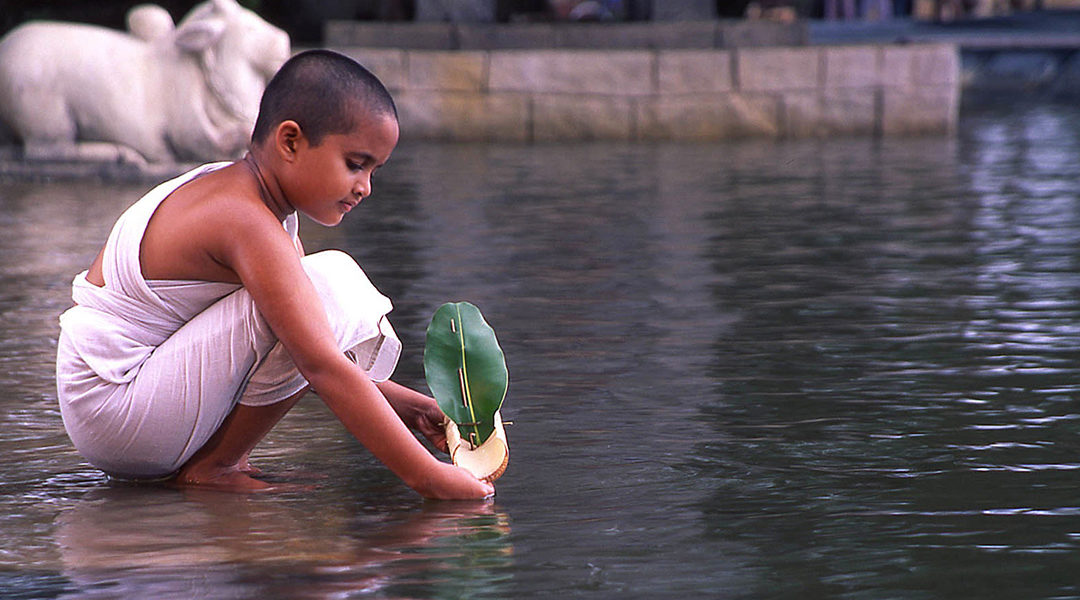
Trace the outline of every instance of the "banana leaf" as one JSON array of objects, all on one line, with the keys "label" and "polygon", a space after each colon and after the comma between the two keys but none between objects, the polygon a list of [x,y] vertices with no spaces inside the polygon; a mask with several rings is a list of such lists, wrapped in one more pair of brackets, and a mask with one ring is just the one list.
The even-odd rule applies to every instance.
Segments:
[{"label": "banana leaf", "polygon": [[495,413],[500,409],[508,388],[508,373],[503,352],[498,344],[495,333],[485,320],[477,307],[467,302],[443,304],[434,314],[427,330],[423,364],[428,385],[442,412],[457,424],[462,436],[475,447],[485,442],[495,431]]}]

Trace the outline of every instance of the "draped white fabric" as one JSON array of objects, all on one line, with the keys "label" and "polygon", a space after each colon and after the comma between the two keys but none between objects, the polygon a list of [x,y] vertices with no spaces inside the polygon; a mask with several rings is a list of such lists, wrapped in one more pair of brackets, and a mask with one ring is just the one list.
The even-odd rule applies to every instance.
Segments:
[{"label": "draped white fabric", "polygon": [[[142,277],[139,254],[143,233],[157,206],[175,189],[198,176],[229,164],[217,163],[203,166],[155,188],[121,215],[108,238],[103,256],[104,288],[89,283],[84,271],[73,280],[74,307],[62,314],[57,360],[57,384],[62,416],[75,447],[95,466],[121,477],[157,477],[174,472],[213,434],[235,404],[264,405],[285,400],[308,385],[283,347],[279,344],[248,293],[238,285],[219,282],[175,281],[147,281]],[[376,382],[389,378],[396,365],[402,346],[385,316],[393,309],[390,300],[378,292],[352,258],[339,251],[326,251],[303,257],[300,261],[318,293],[340,348],[358,363]],[[297,221],[295,213],[285,220],[285,229],[296,239]]]}]

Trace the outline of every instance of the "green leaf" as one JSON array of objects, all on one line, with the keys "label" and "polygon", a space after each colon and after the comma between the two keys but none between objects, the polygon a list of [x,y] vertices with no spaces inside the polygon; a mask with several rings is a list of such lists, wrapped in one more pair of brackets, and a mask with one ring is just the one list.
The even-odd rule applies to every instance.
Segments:
[{"label": "green leaf", "polygon": [[494,432],[494,416],[504,400],[508,384],[508,373],[503,352],[499,346],[494,331],[484,319],[477,307],[467,302],[445,303],[434,314],[427,330],[424,357],[425,377],[435,399],[444,413],[457,424],[462,436],[476,446],[485,442]]}]

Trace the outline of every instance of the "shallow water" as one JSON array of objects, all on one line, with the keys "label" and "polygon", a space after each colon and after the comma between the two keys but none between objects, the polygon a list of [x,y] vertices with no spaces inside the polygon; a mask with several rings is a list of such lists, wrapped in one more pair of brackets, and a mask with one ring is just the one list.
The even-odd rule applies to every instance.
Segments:
[{"label": "shallow water", "polygon": [[1080,194],[1080,111],[1070,107],[1033,105],[966,110],[956,139],[850,140],[702,145],[403,146],[377,179],[376,194],[336,229],[302,226],[308,250],[335,247],[351,252],[396,305],[392,318],[407,348],[397,378],[422,387],[420,357],[427,318],[445,300],[467,299],[479,305],[500,336],[512,375],[506,406],[513,457],[494,503],[426,503],[367,455],[312,396],[286,418],[253,458],[274,480],[305,484],[308,491],[249,496],[112,484],[78,457],[64,434],[55,401],[52,365],[57,316],[69,303],[69,279],[92,259],[114,218],[147,186],[87,183],[0,183],[0,496],[0,596],[7,598],[668,598],[1051,598],[1080,597],[1080,409]]}]

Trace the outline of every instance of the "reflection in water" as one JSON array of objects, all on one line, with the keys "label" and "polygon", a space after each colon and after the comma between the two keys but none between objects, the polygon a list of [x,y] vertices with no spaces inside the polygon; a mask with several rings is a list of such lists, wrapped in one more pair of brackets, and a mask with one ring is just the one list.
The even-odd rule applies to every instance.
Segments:
[{"label": "reflection in water", "polygon": [[424,504],[353,441],[314,398],[299,405],[257,450],[256,463],[280,481],[305,485],[307,492],[240,497],[112,485],[75,455],[59,426],[51,370],[56,315],[67,305],[70,276],[91,260],[114,217],[141,192],[141,186],[0,185],[0,282],[0,591],[21,597],[456,597],[1011,598],[1080,597],[1080,504],[1075,493],[1080,301],[1080,202],[1074,165],[1080,160],[1080,112],[1071,106],[1016,106],[1012,113],[968,112],[957,139],[840,140],[698,145],[585,144],[570,146],[404,145],[381,173],[378,189],[339,229],[301,228],[307,248],[339,247],[357,256],[374,282],[395,300],[392,318],[406,346],[398,377],[422,388],[423,330],[433,310],[444,301],[466,299],[480,306],[499,333],[512,377],[506,405],[514,456],[494,505]]},{"label": "reflection in water", "polygon": [[[508,517],[490,504],[432,504],[413,512],[373,520],[339,508],[335,511],[302,496],[253,496],[160,488],[107,486],[92,491],[58,514],[53,532],[65,575],[76,589],[71,598],[187,598],[203,596],[277,598],[333,598],[359,592],[421,593],[426,597],[457,597],[465,586],[478,597],[502,595],[505,578],[497,573],[512,563]],[[283,580],[274,576],[275,569],[303,577]]]},{"label": "reflection in water", "polygon": [[[1080,226],[1075,170],[1061,156],[1076,156],[1075,136],[1069,134],[1054,153],[1054,140],[1026,138],[1033,131],[1068,131],[1065,122],[1025,126],[1007,135],[998,130],[999,117],[961,140],[960,161],[950,152],[915,158],[930,149],[916,143],[888,143],[888,162],[875,157],[874,147],[836,157],[837,143],[820,150],[819,163],[784,196],[760,198],[758,186],[745,186],[754,205],[741,204],[743,187],[732,181],[730,198],[709,217],[716,236],[707,253],[717,272],[732,275],[714,287],[720,301],[742,308],[739,319],[716,339],[714,371],[725,399],[702,409],[718,433],[700,445],[689,463],[696,474],[712,479],[716,493],[703,504],[711,537],[744,540],[771,554],[758,568],[786,574],[783,580],[762,577],[757,592],[784,596],[833,595],[877,585],[938,596],[1035,597],[1075,594],[1080,506],[1072,493],[1078,463],[1075,441],[1080,270],[1075,259]],[[934,166],[914,173],[897,172],[896,165],[919,164],[924,158]],[[1035,123],[1049,116],[1035,110]],[[784,211],[790,219],[769,218]]]}]

